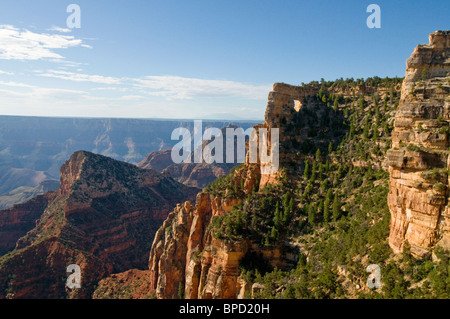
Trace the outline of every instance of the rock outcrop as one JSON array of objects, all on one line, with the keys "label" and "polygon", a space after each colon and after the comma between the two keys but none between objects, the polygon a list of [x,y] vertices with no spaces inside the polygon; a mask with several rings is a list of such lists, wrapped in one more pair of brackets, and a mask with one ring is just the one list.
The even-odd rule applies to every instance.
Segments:
[{"label": "rock outcrop", "polygon": [[[171,148],[149,153],[144,160],[137,164],[138,167],[146,169],[153,169],[165,175],[173,178],[179,182],[192,187],[203,188],[218,178],[228,174],[233,167],[239,164],[237,159],[236,152],[233,155],[234,161],[229,164],[226,160],[226,142],[227,135],[226,130],[227,128],[234,129],[239,128],[234,125],[229,125],[221,130],[221,137],[224,141],[222,150],[223,158],[221,163],[216,162],[210,163],[203,162],[201,163],[194,163],[194,154],[191,153],[191,163],[174,163],[171,156],[172,150]],[[201,146],[202,150],[206,152],[205,147],[211,143],[211,140],[205,140]],[[236,141],[234,149],[236,150]]]},{"label": "rock outcrop", "polygon": [[191,187],[204,188],[214,180],[227,174],[234,165],[233,163],[229,164],[225,163],[221,164],[193,163],[182,163],[176,164],[172,162],[171,155],[172,149],[167,149],[165,150],[152,152],[148,154],[144,160],[137,164],[138,167],[145,169],[153,169],[161,173],[166,176],[170,176],[179,182]]},{"label": "rock outcrop", "polygon": [[146,155],[146,156],[142,161],[137,164],[137,166],[143,169],[152,169],[161,172],[172,164],[173,164],[171,157],[172,148],[168,148],[163,150],[154,151]]},{"label": "rock outcrop", "polygon": [[[269,93],[265,116],[265,123],[256,127],[257,129],[264,128],[268,130],[268,149],[271,149],[272,145],[270,138],[270,133],[272,128],[277,128],[279,131],[279,167],[288,167],[294,156],[292,152],[295,148],[291,147],[291,140],[306,140],[298,131],[292,134],[286,124],[289,123],[295,125],[300,108],[305,104],[310,108],[316,108],[316,97],[320,89],[320,85],[296,86],[290,85],[283,83],[274,83],[273,90]],[[280,171],[269,174],[261,174],[260,187],[262,188],[269,183],[277,183],[277,180],[280,176]],[[260,170],[264,168],[265,165],[260,165]]]},{"label": "rock outcrop", "polygon": [[149,281],[150,272],[147,270],[142,270],[132,269],[122,273],[113,274],[101,280],[98,285],[92,296],[93,299],[151,299],[155,297],[154,290],[150,289]]},{"label": "rock outcrop", "polygon": [[57,194],[56,192],[50,192],[43,195],[40,195],[23,204],[18,204],[11,208],[6,210],[0,211],[0,256],[13,249],[14,249],[18,240],[35,227],[37,221],[41,216],[47,207],[49,202],[55,198]]},{"label": "rock outcrop", "polygon": [[283,244],[262,248],[257,244],[248,239],[232,242],[216,238],[209,228],[210,222],[213,217],[229,213],[235,204],[239,203],[240,199],[226,199],[201,192],[197,197],[197,204],[195,208],[188,202],[179,205],[168,217],[161,228],[156,233],[149,260],[150,280],[150,288],[156,292],[156,298],[179,298],[181,292],[186,299],[235,299],[241,294],[241,290],[246,288],[246,283],[240,277],[240,262],[247,255],[262,255],[271,266],[283,269],[294,264],[294,261],[288,262],[282,258],[284,249]]},{"label": "rock outcrop", "polygon": [[[194,198],[198,190],[181,184],[152,170],[140,169],[133,165],[84,151],[80,151],[73,154],[69,160],[61,167],[61,181],[59,191],[36,198],[27,203],[6,211],[0,211],[0,241],[9,252],[0,258],[0,298],[34,298],[89,297],[98,281],[109,274],[126,271],[132,268],[146,269],[152,241],[157,230],[169,213],[177,203]],[[65,288],[66,269],[69,264],[76,264],[80,266],[82,275],[81,289],[69,290]],[[11,243],[16,240],[15,247]]]},{"label": "rock outcrop", "polygon": [[[297,254],[284,240],[271,245],[261,245],[250,238],[244,238],[237,240],[224,240],[215,235],[211,226],[214,218],[231,212],[234,206],[242,202],[248,194],[263,189],[266,185],[279,183],[281,176],[285,175],[297,152],[296,148],[292,146],[292,140],[306,140],[309,132],[291,132],[296,129],[295,124],[299,121],[308,119],[307,114],[301,119],[296,106],[312,109],[315,117],[328,107],[317,102],[317,93],[321,87],[313,85],[298,87],[280,83],[276,83],[269,95],[265,122],[254,127],[259,133],[259,129],[265,129],[268,137],[267,149],[272,150],[271,130],[275,128],[279,129],[280,170],[264,175],[264,164],[259,160],[255,163],[250,162],[250,153],[247,151],[246,164],[230,173],[233,185],[242,185],[242,196],[232,196],[226,191],[221,195],[209,193],[207,189],[198,195],[195,207],[189,202],[178,205],[155,235],[149,260],[150,286],[156,293],[156,298],[175,298],[183,296],[189,299],[236,298],[251,294],[251,287],[241,276],[240,266],[244,258],[261,258],[267,265],[281,269],[288,269],[296,263]],[[339,136],[335,131],[332,136]],[[256,139],[262,138],[260,133]]]},{"label": "rock outcrop", "polygon": [[450,31],[437,31],[429,35],[429,45],[419,45],[407,61],[405,78],[403,82],[401,98],[395,121],[395,127],[392,137],[392,148],[386,156],[390,172],[390,191],[388,197],[391,219],[389,244],[395,252],[400,252],[408,241],[412,254],[422,257],[430,253],[438,245],[450,250],[450,209],[448,205],[449,193],[449,178],[448,171],[450,163],[449,139],[450,105]]}]

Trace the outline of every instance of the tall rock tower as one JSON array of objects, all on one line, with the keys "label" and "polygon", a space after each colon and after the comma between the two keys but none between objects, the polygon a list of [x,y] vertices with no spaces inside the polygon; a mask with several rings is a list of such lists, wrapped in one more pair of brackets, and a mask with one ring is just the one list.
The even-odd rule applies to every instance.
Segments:
[{"label": "tall rock tower", "polygon": [[390,187],[388,202],[391,213],[391,219],[389,243],[395,252],[400,252],[407,241],[416,257],[423,257],[430,253],[437,245],[450,250],[450,221],[449,194],[450,145],[449,141],[450,129],[450,31],[437,31],[429,35],[429,44],[417,46],[406,63],[407,67],[402,89],[401,99],[395,120],[395,126],[392,138],[392,149],[388,151],[387,157],[390,173]]}]

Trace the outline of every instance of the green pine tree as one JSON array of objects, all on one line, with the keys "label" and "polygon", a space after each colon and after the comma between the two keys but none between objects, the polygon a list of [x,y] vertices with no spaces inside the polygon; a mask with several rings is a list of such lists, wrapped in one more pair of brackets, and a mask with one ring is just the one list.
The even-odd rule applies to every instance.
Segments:
[{"label": "green pine tree", "polygon": [[315,225],[316,219],[315,212],[315,208],[313,204],[312,204],[308,206],[308,211],[307,209],[308,215],[308,220],[309,222],[312,226]]},{"label": "green pine tree", "polygon": [[325,171],[328,172],[329,172],[330,168],[330,164],[328,158],[325,164]]},{"label": "green pine tree", "polygon": [[324,222],[327,223],[330,221],[330,200],[327,198],[324,203],[323,218]]},{"label": "green pine tree", "polygon": [[373,134],[372,138],[375,142],[378,138],[378,125],[375,125],[373,130]]},{"label": "green pine tree", "polygon": [[367,140],[369,136],[369,123],[368,119],[367,119],[364,124],[363,132],[363,136],[364,140]]},{"label": "green pine tree", "polygon": [[310,181],[313,182],[315,181],[317,177],[316,178],[317,172],[317,165],[315,161],[314,161],[311,171],[311,176]]},{"label": "green pine tree", "polygon": [[309,162],[306,158],[305,162],[305,166],[303,175],[305,179],[309,179],[310,173],[310,167]]},{"label": "green pine tree", "polygon": [[355,133],[355,126],[353,122],[350,123],[349,138],[352,139],[354,137]]},{"label": "green pine tree", "polygon": [[358,102],[358,106],[359,106],[361,110],[364,110],[365,106],[365,102],[364,95],[360,95]]},{"label": "green pine tree", "polygon": [[339,106],[338,99],[337,97],[334,101],[333,105],[333,109],[336,111],[337,111]]},{"label": "green pine tree", "polygon": [[274,225],[271,230],[271,234],[270,236],[273,241],[277,241],[279,237],[279,235],[278,231],[275,227]]},{"label": "green pine tree", "polygon": [[280,202],[277,202],[273,220],[275,227],[280,228],[282,219],[280,214],[279,203]]},{"label": "green pine tree", "polygon": [[320,162],[321,156],[321,152],[319,147],[316,152],[315,159],[317,162]]},{"label": "green pine tree", "polygon": [[333,202],[332,207],[333,211],[332,212],[334,221],[340,218],[341,211],[340,206],[341,208],[341,204],[338,196],[337,193],[335,193]]},{"label": "green pine tree", "polygon": [[316,217],[316,221],[320,221],[323,216],[324,210],[324,202],[321,198],[321,200],[319,200],[317,207]]},{"label": "green pine tree", "polygon": [[182,282],[180,282],[178,286],[178,298],[181,299],[185,299],[185,291],[184,286]]}]

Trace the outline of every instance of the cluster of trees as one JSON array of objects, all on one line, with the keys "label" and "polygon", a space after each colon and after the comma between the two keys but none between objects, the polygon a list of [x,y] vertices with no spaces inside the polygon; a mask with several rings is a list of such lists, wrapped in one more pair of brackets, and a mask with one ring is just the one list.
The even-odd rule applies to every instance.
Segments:
[{"label": "cluster of trees", "polygon": [[[331,81],[327,81],[322,78],[320,81],[312,81],[307,84],[312,85],[318,86],[320,85],[329,88],[337,88],[346,89],[364,86],[375,88],[382,87],[392,87],[402,83],[403,79],[398,77],[390,78],[389,77],[381,78],[377,76],[372,77],[368,77],[367,79],[361,78],[358,79],[350,78],[343,79],[343,78]],[[306,85],[303,82],[302,85]]]},{"label": "cluster of trees", "polygon": [[271,245],[280,240],[280,235],[286,236],[286,230],[295,228],[291,223],[292,218],[296,215],[296,207],[294,203],[294,199],[290,193],[280,194],[280,189],[276,190],[269,186],[260,193],[254,192],[248,195],[246,199],[233,207],[231,212],[213,218],[210,224],[210,229],[215,237],[221,239],[231,241],[237,241],[245,238],[249,238],[263,246]]},{"label": "cluster of trees", "polygon": [[[229,174],[218,178],[208,185],[204,190],[206,193],[218,196],[230,198],[241,198],[245,195],[244,190],[244,181],[242,178],[238,178],[235,173],[243,168],[245,164],[241,164],[234,167],[230,170]],[[235,181],[239,179],[238,183]]]}]

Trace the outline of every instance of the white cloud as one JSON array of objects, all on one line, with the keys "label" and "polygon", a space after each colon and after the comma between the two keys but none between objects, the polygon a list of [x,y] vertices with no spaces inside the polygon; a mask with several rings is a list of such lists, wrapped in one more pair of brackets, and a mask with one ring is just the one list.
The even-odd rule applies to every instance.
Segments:
[{"label": "white cloud", "polygon": [[87,65],[87,63],[83,63],[71,61],[64,59],[48,59],[48,61],[54,63],[62,65],[63,67],[76,68],[81,67],[79,66]]},{"label": "white cloud", "polygon": [[248,84],[234,81],[188,78],[177,76],[147,76],[140,78],[121,78],[72,72],[61,70],[51,70],[44,72],[36,72],[40,76],[78,82],[88,82],[96,84],[115,85],[106,87],[93,87],[89,89],[92,91],[106,91],[129,92],[131,93],[125,96],[142,99],[142,94],[148,96],[157,96],[165,98],[167,100],[192,100],[198,98],[228,98],[233,97],[254,100],[265,100],[269,91],[272,89],[272,85],[260,85]]},{"label": "white cloud", "polygon": [[52,26],[48,31],[52,31],[64,33],[69,33],[73,30],[66,28],[64,28],[56,26]]},{"label": "white cloud", "polygon": [[30,85],[22,83],[15,82],[11,81],[7,82],[3,81],[0,81],[0,85],[14,87],[31,88],[35,88],[35,86]]},{"label": "white cloud", "polygon": [[124,87],[120,87],[116,86],[114,87],[95,87],[90,89],[93,91],[111,91],[122,92],[126,92],[130,91],[130,88]]},{"label": "white cloud", "polygon": [[[219,118],[227,118],[234,114],[238,114],[241,118],[262,118],[265,103],[260,100],[266,100],[268,93],[271,89],[271,85],[248,84],[243,82],[189,78],[177,76],[147,76],[139,78],[114,77],[83,73],[81,68],[79,72],[70,72],[66,70],[54,69],[44,70],[40,69],[32,71],[32,76],[54,79],[56,87],[41,87],[42,79],[26,84],[18,80],[14,81],[0,81],[0,113],[14,115],[93,116],[139,117],[186,118],[198,117]],[[243,111],[242,104],[250,108]],[[156,100],[155,95],[163,98]],[[204,98],[214,98],[214,103],[209,99]],[[82,85],[77,83],[88,83]]]},{"label": "white cloud", "polygon": [[98,75],[90,75],[86,74],[55,70],[51,70],[47,72],[39,74],[41,76],[60,79],[78,82],[89,82],[101,84],[120,84],[121,80],[119,78],[109,77]]},{"label": "white cloud", "polygon": [[7,75],[14,75],[14,73],[1,70],[0,69],[0,74]]},{"label": "white cloud", "polygon": [[168,99],[173,99],[188,100],[200,97],[237,97],[257,100],[262,99],[266,99],[268,92],[272,89],[271,85],[255,85],[238,82],[223,80],[209,80],[192,78],[188,78],[176,76],[145,76],[147,77],[133,80],[137,83],[136,86],[146,90],[146,94],[165,97]]},{"label": "white cloud", "polygon": [[34,88],[33,91],[28,95],[33,98],[37,98],[45,100],[50,99],[55,99],[65,101],[69,101],[78,99],[82,97],[86,96],[86,92],[78,90],[74,90],[54,88]]},{"label": "white cloud", "polygon": [[135,100],[141,100],[145,98],[143,96],[135,95],[126,95],[119,98],[122,100],[128,100],[133,101],[133,100],[137,101]]},{"label": "white cloud", "polygon": [[115,87],[100,87],[90,88],[94,91],[134,91],[140,94],[129,94],[134,97],[144,94],[148,96],[159,96],[169,100],[191,100],[197,98],[211,97],[215,98],[234,97],[255,100],[265,100],[269,91],[272,89],[272,85],[256,85],[239,82],[222,80],[212,80],[180,77],[178,76],[146,76],[142,78],[121,78],[98,75],[93,75],[57,70],[51,70],[37,74],[46,77],[78,82],[88,82],[97,84],[118,85]]},{"label": "white cloud", "polygon": [[[24,84],[11,82],[9,83],[0,83],[0,94],[2,98],[2,104],[0,104],[3,108],[9,109],[8,113],[12,114],[16,110],[31,108],[39,104],[48,105],[54,105],[55,101],[59,105],[60,103],[65,104],[72,104],[80,101],[81,98],[84,101],[89,98],[85,91],[55,88],[42,88]],[[2,89],[2,85],[13,87],[10,89]],[[25,88],[29,90],[23,91],[24,90],[15,91],[19,88],[20,89]]]},{"label": "white cloud", "polygon": [[84,45],[82,39],[77,39],[73,36],[57,34],[38,33],[32,32],[26,29],[20,29],[10,25],[0,25],[0,59],[13,60],[30,60],[53,59],[61,60],[65,57],[53,51],[56,49],[65,49],[73,47],[78,47]]}]

